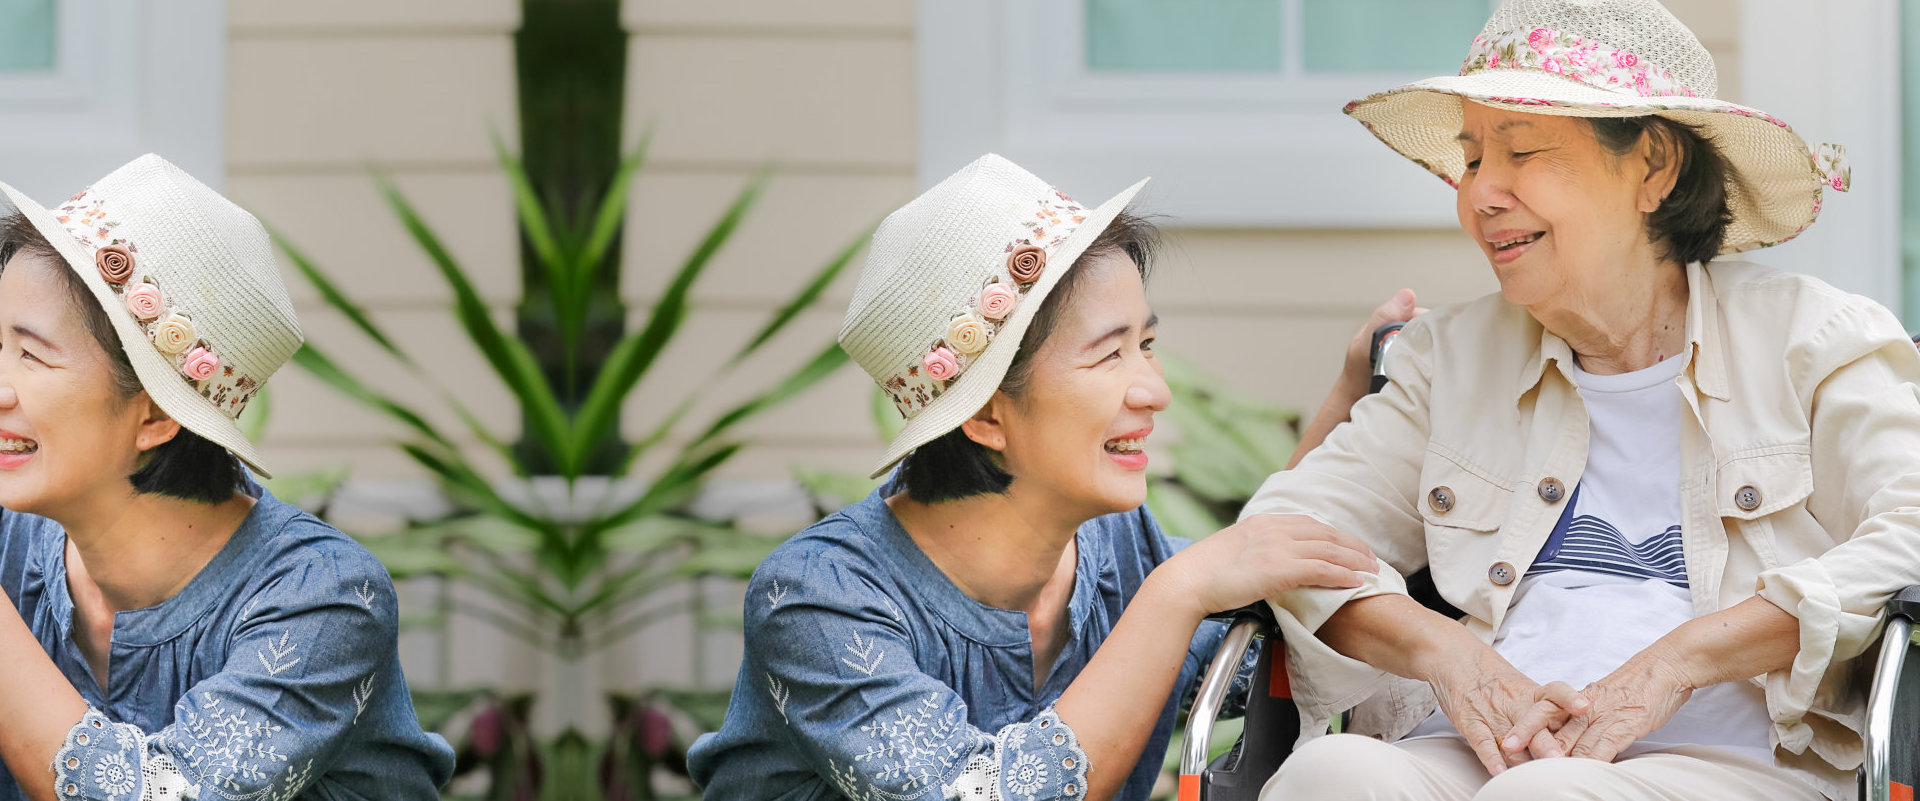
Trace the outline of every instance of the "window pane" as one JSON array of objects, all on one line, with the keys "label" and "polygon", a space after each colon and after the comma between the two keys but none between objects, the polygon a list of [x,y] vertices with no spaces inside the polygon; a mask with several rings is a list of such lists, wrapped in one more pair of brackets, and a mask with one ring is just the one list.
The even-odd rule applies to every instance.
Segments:
[{"label": "window pane", "polygon": [[1901,86],[1902,104],[1901,138],[1902,142],[1902,191],[1903,213],[1902,227],[1904,322],[1910,330],[1920,329],[1920,70],[1920,13],[1920,8],[1912,3],[1902,3],[1902,41],[1901,56],[1903,63]]},{"label": "window pane", "polygon": [[1457,70],[1472,40],[1485,24],[1492,10],[1487,0],[1302,0],[1303,64],[1308,72],[1404,72],[1424,75],[1449,74]]},{"label": "window pane", "polygon": [[48,70],[54,66],[55,0],[0,0],[0,71]]},{"label": "window pane", "polygon": [[1093,70],[1278,72],[1281,68],[1281,0],[1085,0],[1087,66]]}]

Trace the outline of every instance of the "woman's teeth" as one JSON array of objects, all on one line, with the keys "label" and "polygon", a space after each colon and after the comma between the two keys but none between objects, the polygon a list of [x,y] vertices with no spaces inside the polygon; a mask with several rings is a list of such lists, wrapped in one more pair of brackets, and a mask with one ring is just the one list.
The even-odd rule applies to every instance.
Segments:
[{"label": "woman's teeth", "polygon": [[1515,239],[1496,242],[1492,243],[1496,250],[1505,250],[1522,245],[1531,243],[1539,239],[1544,233],[1539,232]]},{"label": "woman's teeth", "polygon": [[1133,454],[1142,452],[1145,439],[1117,439],[1106,442],[1105,446],[1106,452],[1118,454]]},{"label": "woman's teeth", "polygon": [[37,451],[38,446],[37,442],[26,440],[0,439],[0,453],[13,454],[29,454]]}]

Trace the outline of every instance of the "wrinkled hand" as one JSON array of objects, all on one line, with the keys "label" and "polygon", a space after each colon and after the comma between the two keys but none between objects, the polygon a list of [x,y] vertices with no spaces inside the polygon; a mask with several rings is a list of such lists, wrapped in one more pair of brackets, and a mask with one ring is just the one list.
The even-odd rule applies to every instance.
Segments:
[{"label": "wrinkled hand", "polygon": [[1491,775],[1497,775],[1510,766],[1536,758],[1565,756],[1565,746],[1555,738],[1553,730],[1591,707],[1587,698],[1561,681],[1541,686],[1520,672],[1490,647],[1483,647],[1443,668],[1428,681],[1437,694],[1442,709]]},{"label": "wrinkled hand", "polygon": [[[1557,728],[1554,738],[1569,756],[1589,758],[1609,762],[1639,739],[1666,724],[1691,695],[1693,689],[1678,667],[1654,650],[1641,652],[1621,667],[1582,690],[1581,694],[1591,701],[1591,708],[1586,713],[1573,715]],[[1512,731],[1512,737],[1531,737],[1536,718],[1530,717]]]},{"label": "wrinkled hand", "polygon": [[1351,588],[1361,586],[1360,572],[1378,572],[1373,552],[1360,540],[1303,515],[1255,515],[1211,535],[1182,550],[1154,573],[1171,569],[1172,577],[1182,581],[1183,592],[1206,614],[1232,610],[1300,587]]}]

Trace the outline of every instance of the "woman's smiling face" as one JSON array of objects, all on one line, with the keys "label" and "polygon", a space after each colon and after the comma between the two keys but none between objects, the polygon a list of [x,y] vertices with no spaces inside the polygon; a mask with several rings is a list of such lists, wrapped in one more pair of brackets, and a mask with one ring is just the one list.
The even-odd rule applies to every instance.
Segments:
[{"label": "woman's smiling face", "polygon": [[34,253],[20,253],[0,269],[0,507],[60,519],[109,493],[133,493],[127,478],[134,470],[140,451],[136,444],[151,405],[143,392],[128,398],[115,389],[108,357],[91,334],[62,273],[67,267],[58,260]]},{"label": "woman's smiling face", "polygon": [[[1598,142],[1590,126],[1580,118],[1513,112],[1463,100],[1463,122],[1459,136],[1467,167],[1458,184],[1457,209],[1460,224],[1486,254],[1507,300],[1522,306],[1569,304],[1602,286],[1638,248],[1650,247],[1646,228],[1647,160],[1614,155]],[[1632,156],[1639,156],[1648,145],[1643,141]]]},{"label": "woman's smiling face", "polygon": [[1171,396],[1152,348],[1158,322],[1148,305],[1140,272],[1125,252],[1113,251],[1086,258],[1074,269],[1083,270],[1052,331],[1031,358],[1028,377],[1016,398],[999,392],[986,410],[995,416],[1002,434],[1005,469],[1015,478],[1009,492],[1016,495],[1039,494],[1086,518],[1134,509],[1145,502],[1147,458],[1143,443],[1153,430],[1155,413],[1166,408]]}]

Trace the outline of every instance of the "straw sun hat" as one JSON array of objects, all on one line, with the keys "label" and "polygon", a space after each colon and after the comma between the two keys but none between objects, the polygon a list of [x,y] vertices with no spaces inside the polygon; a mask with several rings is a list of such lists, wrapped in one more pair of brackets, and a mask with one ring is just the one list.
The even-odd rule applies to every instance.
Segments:
[{"label": "straw sun hat", "polygon": [[125,165],[52,210],[41,206],[12,187],[0,182],[0,192],[52,244],[104,308],[145,391],[164,412],[187,429],[230,451],[261,477],[272,477],[233,421],[268,378],[302,346],[303,338],[280,276],[268,234],[255,218],[159,156],[149,154]]},{"label": "straw sun hat", "polygon": [[916,448],[958,427],[982,408],[1001,384],[1035,312],[1071,266],[1147,182],[1140,181],[1091,211],[1005,158],[990,154],[976,160],[886,218],[874,234],[864,267],[838,339],[842,347],[880,385],[908,422],[872,473],[877,478]]},{"label": "straw sun hat", "polygon": [[1458,75],[1423,80],[1350,103],[1344,110],[1395,150],[1456,186],[1465,166],[1460,145],[1461,98],[1493,107],[1536,114],[1588,117],[1619,117],[1657,114],[1704,130],[1730,165],[1728,202],[1732,215],[1722,250],[1724,254],[1770,246],[1793,238],[1813,222],[1820,209],[1823,189],[1847,190],[1850,177],[1838,145],[1824,145],[1812,150],[1786,123],[1761,111],[1716,99],[1717,75],[1710,55],[1689,30],[1655,0],[1511,0],[1500,7],[1472,43]]}]

